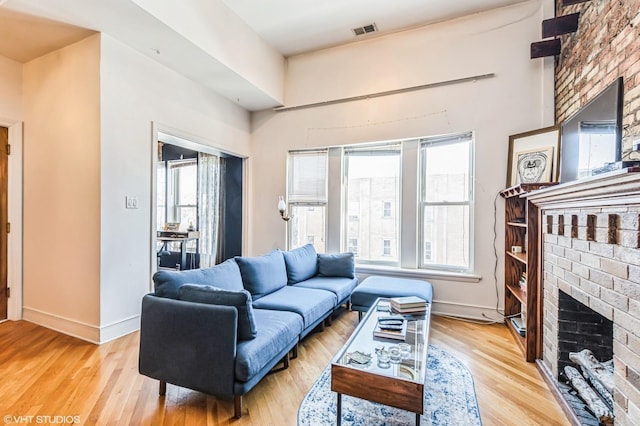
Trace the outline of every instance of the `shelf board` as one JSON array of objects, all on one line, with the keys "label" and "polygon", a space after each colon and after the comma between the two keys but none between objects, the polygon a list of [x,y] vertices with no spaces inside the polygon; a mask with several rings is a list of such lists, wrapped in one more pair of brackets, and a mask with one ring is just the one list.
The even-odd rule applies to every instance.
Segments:
[{"label": "shelf board", "polygon": [[506,289],[511,292],[514,296],[521,304],[526,306],[527,302],[526,293],[520,287],[512,285],[505,285]]},{"label": "shelf board", "polygon": [[514,339],[517,343],[521,350],[524,355],[526,355],[525,350],[525,337],[520,335],[515,329],[511,323],[510,317],[505,319],[505,324],[511,333],[514,337]]},{"label": "shelf board", "polygon": [[516,196],[520,196],[529,192],[540,189],[557,184],[558,183],[552,183],[547,182],[543,183],[525,183],[514,186],[503,190],[499,194],[504,198],[508,198]]},{"label": "shelf board", "polygon": [[527,224],[526,223],[516,222],[507,222],[507,225],[517,227],[526,228],[527,226]]},{"label": "shelf board", "polygon": [[526,265],[527,263],[527,254],[525,253],[513,253],[509,251],[506,251],[506,254],[511,257]]}]

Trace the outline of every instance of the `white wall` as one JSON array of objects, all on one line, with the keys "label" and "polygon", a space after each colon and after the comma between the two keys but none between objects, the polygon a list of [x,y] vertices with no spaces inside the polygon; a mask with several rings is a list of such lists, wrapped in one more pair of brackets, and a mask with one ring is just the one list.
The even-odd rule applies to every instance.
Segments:
[{"label": "white wall", "polygon": [[[101,155],[100,159],[101,181],[101,219],[100,307],[101,341],[109,340],[138,327],[141,297],[150,290],[150,274],[152,215],[151,181],[152,173],[152,124],[156,123],[166,129],[176,129],[182,134],[193,135],[197,141],[240,156],[249,155],[250,129],[249,113],[233,103],[166,68],[106,35],[101,35]],[[125,209],[125,196],[138,197],[138,209]]]},{"label": "white wall", "polygon": [[[25,142],[24,219],[24,319],[92,342],[101,343],[138,329],[142,296],[149,291],[152,253],[152,162],[155,158],[152,130],[153,126],[191,136],[197,141],[240,156],[248,156],[250,152],[250,119],[247,111],[105,35],[97,34],[82,41],[32,61],[24,65]],[[138,197],[138,209],[125,209],[125,196]]]},{"label": "white wall", "polygon": [[22,64],[0,55],[0,119],[7,121],[20,120],[22,116]]},{"label": "white wall", "polygon": [[[251,216],[249,254],[259,254],[286,245],[285,227],[276,209],[277,195],[285,193],[286,154],[288,150],[470,131],[475,131],[476,167],[475,192],[475,272],[484,278],[476,283],[433,280],[437,311],[477,317],[492,310],[496,305],[493,246],[494,199],[505,183],[509,135],[553,124],[543,122],[541,111],[554,93],[542,93],[544,74],[542,61],[529,59],[529,44],[539,39],[542,11],[538,0],[354,44],[289,58],[285,92],[287,106],[301,105],[490,73],[496,74],[493,78],[359,101],[285,112],[263,111],[252,116],[253,163],[251,186],[252,212],[262,212]],[[503,202],[499,199],[497,216],[498,230],[498,253],[502,253]],[[502,286],[502,255],[498,267],[498,287]]]},{"label": "white wall", "polygon": [[98,336],[99,317],[100,267],[100,129],[99,36],[92,36],[79,42],[24,64],[24,276],[24,319],[94,341]]}]

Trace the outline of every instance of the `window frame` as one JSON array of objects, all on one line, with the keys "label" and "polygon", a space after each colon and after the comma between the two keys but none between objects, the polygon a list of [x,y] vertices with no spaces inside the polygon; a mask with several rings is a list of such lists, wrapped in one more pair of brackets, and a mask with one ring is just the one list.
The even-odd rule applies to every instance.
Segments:
[{"label": "window frame", "polygon": [[[324,227],[321,238],[324,240],[324,246],[327,247],[328,191],[327,183],[329,170],[328,159],[328,149],[311,149],[307,150],[292,150],[288,152],[287,159],[287,205],[290,215],[294,208],[310,208],[314,209],[317,207],[323,209],[324,219]],[[318,198],[292,196],[293,180],[294,178],[292,170],[292,158],[298,155],[312,155],[315,154],[324,155],[325,167],[324,195]],[[292,240],[294,235],[292,228],[295,219],[293,218],[287,222],[287,238],[286,245],[289,250],[298,247]],[[318,250],[314,242],[314,246],[320,254],[324,250]],[[305,240],[308,240],[309,235],[305,234]]]},{"label": "window frame", "polygon": [[[402,201],[403,157],[403,140],[393,140],[368,144],[349,145],[342,148],[341,175],[342,179],[341,214],[341,220],[342,226],[340,231],[341,237],[341,246],[342,250],[347,250],[349,237],[348,228],[349,218],[354,215],[349,214],[348,196],[349,190],[348,182],[349,172],[348,158],[350,155],[373,156],[378,156],[387,153],[397,154],[399,162],[399,169],[397,193],[398,201],[397,211],[401,211]],[[390,267],[399,267],[402,263],[402,254],[398,251],[397,256],[397,260],[371,259],[363,259],[358,255],[356,265],[364,265]],[[397,247],[401,247],[402,232],[401,225],[401,213],[394,218],[392,214],[389,218],[380,214],[380,218],[384,220],[394,220],[396,223]],[[392,257],[393,254],[386,255],[382,254],[381,257]],[[391,201],[392,205],[391,210],[393,211],[393,201]]]},{"label": "window frame", "polygon": [[[472,131],[442,136],[421,138],[418,156],[419,160],[419,168],[418,221],[418,249],[417,267],[422,270],[430,270],[447,271],[459,273],[472,273],[474,269],[474,241],[475,237],[474,226],[474,199],[475,195],[474,180],[475,149],[474,144],[475,139]],[[432,206],[468,206],[468,234],[467,238],[468,250],[468,263],[467,267],[445,264],[426,263],[424,259],[425,243],[425,223],[424,219],[425,208]],[[426,152],[422,149],[427,142],[432,146],[450,145],[467,141],[469,148],[468,192],[466,201],[425,201],[426,176]],[[430,240],[432,257],[435,248],[439,244]]]},{"label": "window frame", "polygon": [[196,181],[194,186],[198,187],[198,176],[197,172],[198,162],[196,158],[177,161],[176,160],[170,161],[165,170],[165,180],[171,180],[171,184],[167,186],[172,188],[171,192],[168,188],[165,197],[165,220],[171,216],[171,222],[178,222],[182,223],[182,209],[186,209],[190,208],[196,210],[196,221],[193,225],[197,227],[198,225],[197,201],[198,195],[196,191],[196,204],[184,204],[180,203],[181,199],[181,193],[180,189],[182,180],[184,180],[183,174],[186,167],[194,167],[196,172],[195,177]]},{"label": "window frame", "polygon": [[[474,251],[475,231],[474,222],[475,190],[474,186],[475,162],[475,132],[469,131],[439,136],[417,137],[357,144],[328,146],[320,149],[292,150],[288,153],[311,151],[326,151],[328,160],[326,172],[327,198],[322,204],[325,216],[324,231],[326,252],[348,251],[349,245],[347,227],[355,219],[362,220],[349,215],[346,199],[347,190],[345,153],[351,150],[364,150],[382,146],[400,145],[400,181],[399,204],[391,217],[400,224],[396,250],[400,262],[369,262],[356,255],[356,268],[363,273],[387,273],[399,276],[410,276],[469,282],[477,282],[480,278],[475,272],[475,255]],[[464,134],[469,141],[470,156],[469,171],[469,223],[468,236],[464,236],[468,245],[468,268],[463,268],[458,266],[424,263],[424,234],[423,224],[424,213],[422,205],[422,159],[421,149],[423,141],[459,137]],[[437,250],[438,241],[432,241],[432,254]],[[291,175],[287,173],[287,185],[290,185]],[[291,236],[287,235],[287,243],[290,249]],[[296,202],[290,202],[291,206],[303,204]],[[358,240],[358,252],[362,248]],[[291,232],[291,221],[287,229]],[[382,217],[387,221],[391,218]]]}]

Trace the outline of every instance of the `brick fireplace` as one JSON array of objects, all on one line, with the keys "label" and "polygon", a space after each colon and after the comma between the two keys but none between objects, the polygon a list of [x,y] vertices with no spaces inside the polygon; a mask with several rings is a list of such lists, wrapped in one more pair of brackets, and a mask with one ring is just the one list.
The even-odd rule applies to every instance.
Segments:
[{"label": "brick fireplace", "polygon": [[[533,193],[528,199],[537,207],[542,230],[541,299],[542,337],[538,366],[556,381],[563,366],[567,361],[564,346],[568,341],[584,338],[583,344],[602,351],[602,358],[607,356],[607,346],[611,346],[614,364],[614,413],[616,425],[640,425],[640,168],[595,177],[550,188]],[[595,328],[595,323],[612,324],[612,338],[605,336],[608,332]],[[581,424],[574,415],[573,423]],[[572,325],[571,314],[577,320]],[[579,319],[586,319],[581,325]]]}]

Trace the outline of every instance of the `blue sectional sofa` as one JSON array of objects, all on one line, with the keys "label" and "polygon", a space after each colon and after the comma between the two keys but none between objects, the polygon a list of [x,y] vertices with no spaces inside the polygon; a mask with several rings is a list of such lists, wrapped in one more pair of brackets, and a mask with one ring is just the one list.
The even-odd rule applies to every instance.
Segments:
[{"label": "blue sectional sofa", "polygon": [[140,373],[160,381],[160,394],[165,394],[167,382],[223,398],[234,399],[235,417],[242,415],[242,396],[250,390],[281,361],[287,369],[291,352],[297,355],[297,345],[300,340],[327,319],[341,305],[349,302],[350,295],[357,284],[352,253],[318,254],[311,244],[289,251],[276,250],[263,256],[249,257],[237,257],[210,268],[184,271],[159,271],[153,277],[155,293],[145,295],[142,301],[139,366]]}]

